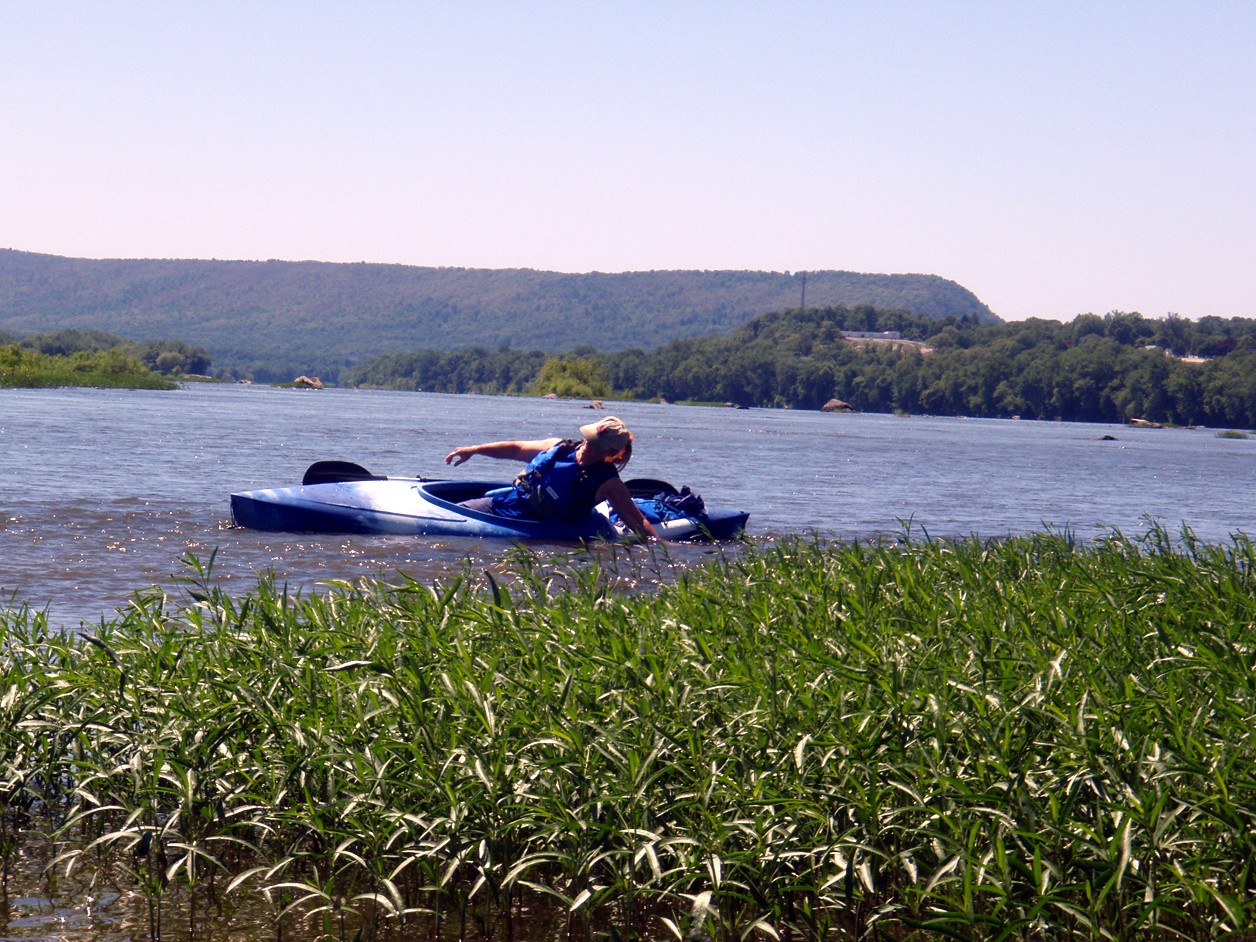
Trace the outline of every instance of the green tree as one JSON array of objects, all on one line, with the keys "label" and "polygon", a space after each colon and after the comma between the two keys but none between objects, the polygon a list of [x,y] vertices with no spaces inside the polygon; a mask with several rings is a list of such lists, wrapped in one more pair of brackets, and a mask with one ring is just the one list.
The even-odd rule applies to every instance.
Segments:
[{"label": "green tree", "polygon": [[612,390],[605,366],[599,356],[581,357],[548,357],[542,365],[532,386],[532,391],[539,395],[554,394],[564,398],[598,398],[610,396]]}]

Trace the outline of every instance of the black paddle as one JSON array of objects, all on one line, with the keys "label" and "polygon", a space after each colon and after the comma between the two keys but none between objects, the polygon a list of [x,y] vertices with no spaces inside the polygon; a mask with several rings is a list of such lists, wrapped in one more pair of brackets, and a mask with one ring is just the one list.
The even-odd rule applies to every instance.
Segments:
[{"label": "black paddle", "polygon": [[676,487],[663,480],[643,478],[636,478],[625,481],[627,487],[631,496],[643,498],[652,498],[660,494],[674,496],[680,493]]},{"label": "black paddle", "polygon": [[348,461],[332,460],[316,461],[306,471],[302,481],[302,485],[373,480],[384,480],[385,476],[375,475],[360,465]]}]

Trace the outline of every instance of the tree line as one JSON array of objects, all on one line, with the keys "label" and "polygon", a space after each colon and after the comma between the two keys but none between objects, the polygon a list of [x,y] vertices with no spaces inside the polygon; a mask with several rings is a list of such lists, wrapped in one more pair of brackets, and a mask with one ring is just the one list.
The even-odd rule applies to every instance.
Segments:
[{"label": "tree line", "polygon": [[0,330],[0,387],[88,386],[168,389],[177,388],[170,376],[206,373],[211,363],[208,352],[177,341],[132,342],[104,332],[67,330],[20,338]]},{"label": "tree line", "polygon": [[21,388],[84,386],[126,388],[171,389],[178,388],[176,383],[151,371],[134,357],[117,348],[94,352],[81,351],[63,356],[51,356],[14,344],[0,344],[0,387]]},{"label": "tree line", "polygon": [[[710,402],[763,407],[815,409],[836,398],[861,411],[1045,419],[1113,423],[1137,418],[1172,424],[1256,429],[1256,319],[1208,317],[1192,320],[1172,315],[1156,320],[1135,313],[1083,314],[1068,322],[1035,319],[993,324],[974,316],[937,318],[861,305],[787,310],[758,317],[730,333],[675,340],[655,350],[600,351],[585,345],[559,355],[504,346],[388,354],[347,369],[340,379],[344,385],[422,391]],[[65,330],[20,338],[0,331],[5,386],[154,372],[166,376],[208,374],[212,360],[207,350],[179,341],[129,341],[102,331]],[[904,342],[850,340],[850,331],[897,332]]]},{"label": "tree line", "polygon": [[164,340],[132,341],[104,331],[68,329],[18,337],[10,332],[0,331],[0,344],[16,347],[23,351],[53,358],[67,358],[80,355],[80,359],[111,351],[118,357],[130,357],[145,369],[165,376],[207,375],[211,367],[212,356],[206,349],[177,340]]},{"label": "tree line", "polygon": [[[503,348],[397,354],[377,358],[347,371],[341,380],[351,385],[444,392],[523,393],[731,403],[748,406],[815,409],[836,398],[861,411],[1045,419],[1113,423],[1138,418],[1170,424],[1256,428],[1256,319],[1207,317],[1193,320],[1172,315],[1157,320],[1135,313],[1083,314],[1068,322],[1037,319],[992,324],[971,316],[936,319],[904,311],[861,306],[782,311],[757,318],[729,334],[677,340],[652,351],[636,349],[607,353],[583,346],[561,356]],[[897,331],[905,341],[851,341],[846,331]]]}]

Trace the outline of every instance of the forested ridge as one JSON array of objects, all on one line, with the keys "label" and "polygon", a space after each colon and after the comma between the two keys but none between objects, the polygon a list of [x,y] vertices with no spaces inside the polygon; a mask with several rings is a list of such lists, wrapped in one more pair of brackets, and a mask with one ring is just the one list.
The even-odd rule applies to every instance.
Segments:
[{"label": "forested ridge", "polygon": [[[559,358],[541,353],[477,348],[451,352],[427,351],[386,355],[345,373],[346,384],[447,392],[524,393],[716,402],[753,406],[816,409],[836,397],[860,411],[1117,422],[1138,418],[1173,424],[1256,429],[1256,320],[1246,318],[1148,319],[1136,313],[1086,314],[1067,322],[1041,320],[988,324],[971,317],[935,319],[859,306],[785,311],[759,317],[730,334],[675,340],[656,350],[599,351],[580,347]],[[843,331],[898,331],[905,342],[847,340]]]},{"label": "forested ridge", "polygon": [[289,380],[301,372],[336,381],[344,368],[396,350],[452,350],[476,345],[557,352],[589,344],[605,352],[636,347],[649,350],[679,338],[730,332],[758,315],[800,305],[804,292],[807,306],[871,304],[881,308],[899,308],[934,317],[973,315],[986,322],[999,320],[970,290],[936,275],[884,275],[847,272],[669,271],[570,274],[522,269],[435,268],[386,264],[265,261],[79,259],[0,249],[0,328],[19,334],[77,329],[106,331],[137,341],[175,336],[210,351],[219,373],[265,380]]},{"label": "forested ridge", "polygon": [[[738,405],[812,409],[838,398],[863,411],[1119,422],[1135,418],[1186,425],[1256,428],[1256,321],[1248,318],[1146,318],[1137,313],[1083,314],[1068,322],[1042,320],[1002,323],[966,289],[935,276],[881,276],[836,272],[806,273],[806,308],[802,308],[802,275],[756,272],[661,272],[573,275],[525,270],[424,269],[395,265],[270,262],[93,261],[0,250],[0,344],[27,332],[26,350],[84,358],[113,344],[162,374],[211,373],[220,377],[289,380],[301,372],[342,384],[453,392],[516,393],[734,403]],[[849,340],[848,331],[898,331],[906,343]],[[876,290],[890,300],[856,303],[831,296]]]}]

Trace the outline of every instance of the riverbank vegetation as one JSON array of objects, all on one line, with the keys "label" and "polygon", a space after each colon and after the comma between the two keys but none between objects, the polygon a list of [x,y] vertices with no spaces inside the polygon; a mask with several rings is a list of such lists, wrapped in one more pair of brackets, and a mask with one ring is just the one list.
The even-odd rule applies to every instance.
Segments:
[{"label": "riverbank vegetation", "polygon": [[202,377],[210,368],[211,358],[207,351],[179,341],[129,341],[115,335],[99,331],[64,330],[19,338],[0,331],[0,386],[19,387],[87,386],[167,389],[176,388],[170,378],[191,375]]},{"label": "riverbank vegetation", "polygon": [[0,345],[0,387],[22,388],[78,386],[143,389],[174,389],[178,384],[154,373],[134,357],[118,349],[90,352],[78,352],[63,356],[51,356],[13,344]]},{"label": "riverbank vegetation", "polygon": [[[678,340],[652,351],[636,350],[602,353],[585,348],[561,358],[472,348],[454,353],[392,354],[348,370],[342,380],[349,385],[448,392],[516,393],[531,389],[542,366],[553,360],[596,362],[595,372],[617,396],[647,400],[732,402],[737,405],[813,409],[836,397],[859,411],[1121,423],[1133,418],[1169,424],[1256,429],[1256,319],[1204,317],[1197,321],[1171,316],[1156,321],[1136,314],[1082,315],[1069,322],[1037,320],[987,324],[973,317],[940,319],[865,307],[797,310],[763,316],[729,334]],[[907,342],[845,339],[846,331],[896,332]]]},{"label": "riverbank vegetation", "polygon": [[802,540],[738,549],[653,591],[640,590],[642,550],[609,549],[564,560],[515,553],[494,569],[434,585],[360,583],[298,598],[267,579],[243,598],[225,595],[195,562],[183,602],[145,591],[125,613],[83,635],[53,631],[37,612],[0,614],[0,856],[7,876],[45,847],[49,895],[80,877],[99,887],[135,887],[151,927],[260,900],[274,938],[583,938],[1103,940],[1251,938],[1256,855],[1256,553],[1246,537],[1217,547],[1155,531],[1080,545],[1066,534],[943,543],[926,539],[830,545]]}]

